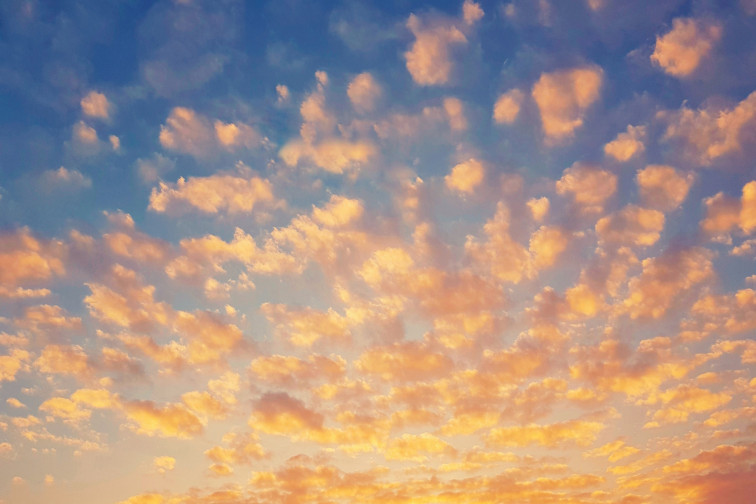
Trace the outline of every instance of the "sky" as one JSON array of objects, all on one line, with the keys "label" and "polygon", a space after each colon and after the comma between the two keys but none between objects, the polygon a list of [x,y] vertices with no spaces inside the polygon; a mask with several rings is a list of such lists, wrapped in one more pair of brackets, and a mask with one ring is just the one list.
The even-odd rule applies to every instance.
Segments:
[{"label": "sky", "polygon": [[0,3],[0,504],[346,504],[485,503],[562,504],[750,504],[756,465],[756,1],[482,0],[445,1],[171,0],[5,0]]}]

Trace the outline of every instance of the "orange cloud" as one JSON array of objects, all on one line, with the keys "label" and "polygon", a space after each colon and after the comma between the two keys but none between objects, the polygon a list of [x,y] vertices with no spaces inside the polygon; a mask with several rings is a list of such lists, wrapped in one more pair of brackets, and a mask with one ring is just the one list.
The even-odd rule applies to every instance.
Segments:
[{"label": "orange cloud", "polygon": [[571,420],[564,422],[544,425],[534,424],[529,424],[522,426],[496,428],[491,430],[486,439],[488,443],[494,446],[515,446],[519,447],[528,446],[533,444],[550,448],[566,444],[574,444],[578,446],[586,446],[591,444],[606,426],[602,423],[593,421]]},{"label": "orange cloud", "polygon": [[673,20],[672,30],[662,36],[657,37],[654,51],[651,57],[651,61],[657,64],[668,74],[680,78],[688,77],[697,69],[703,59],[707,57],[722,35],[722,28],[720,24],[707,22],[689,18],[678,18]]},{"label": "orange cloud", "polygon": [[571,194],[573,200],[584,213],[599,213],[603,211],[604,204],[616,192],[617,184],[617,177],[612,173],[594,166],[581,163],[576,163],[564,170],[561,179],[556,182],[556,192],[561,195]]},{"label": "orange cloud", "polygon": [[572,137],[577,129],[583,125],[585,115],[588,109],[599,97],[603,79],[603,71],[595,65],[556,71],[551,73],[543,73],[533,87],[532,96],[539,109],[544,133],[548,142],[555,143],[564,141]]},{"label": "orange cloud", "polygon": [[604,145],[604,153],[609,156],[620,162],[625,162],[645,151],[644,141],[646,134],[646,128],[643,126],[636,126],[628,125],[626,132],[620,133],[614,140]]},{"label": "orange cloud", "polygon": [[192,210],[210,214],[216,214],[226,212],[230,214],[243,213],[251,213],[255,207],[274,205],[276,200],[272,191],[272,186],[269,181],[254,175],[249,170],[242,168],[238,175],[226,174],[216,174],[206,177],[191,177],[187,180],[183,178],[179,178],[176,184],[168,184],[160,182],[159,188],[153,188],[150,198],[149,209],[159,213],[181,213]]}]

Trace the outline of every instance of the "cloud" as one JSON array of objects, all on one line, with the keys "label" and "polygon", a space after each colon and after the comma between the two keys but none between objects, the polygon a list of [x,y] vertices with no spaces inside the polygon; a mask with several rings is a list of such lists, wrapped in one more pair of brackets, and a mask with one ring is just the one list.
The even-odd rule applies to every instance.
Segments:
[{"label": "cloud", "polygon": [[625,162],[645,151],[644,140],[646,136],[646,126],[636,126],[628,125],[627,131],[619,134],[615,139],[604,146],[604,151],[606,155],[611,157],[620,162]]},{"label": "cloud", "polygon": [[48,170],[42,173],[40,180],[45,191],[50,192],[61,189],[66,190],[71,190],[75,191],[81,189],[92,187],[92,180],[75,169],[69,170],[62,166],[56,170]]},{"label": "cloud", "polygon": [[409,50],[404,53],[407,69],[416,84],[423,86],[446,85],[451,80],[454,65],[452,54],[453,47],[466,45],[468,40],[464,32],[472,26],[483,17],[483,11],[477,3],[467,0],[463,5],[463,23],[460,27],[454,20],[439,20],[429,23],[424,23],[420,18],[413,14],[409,17],[406,25],[416,38]]},{"label": "cloud", "polygon": [[96,91],[90,91],[87,95],[82,98],[80,104],[83,112],[86,116],[100,119],[109,120],[112,107],[107,98],[104,94]]},{"label": "cloud", "polygon": [[171,471],[175,468],[176,459],[172,457],[168,456],[160,456],[153,459],[153,465],[156,471],[161,474]]},{"label": "cloud", "polygon": [[34,366],[42,373],[71,375],[81,380],[87,380],[93,375],[94,369],[88,355],[80,345],[46,345],[38,359],[34,362]]},{"label": "cloud", "polygon": [[287,387],[296,387],[304,383],[310,383],[320,381],[331,383],[337,382],[346,372],[346,362],[341,356],[333,355],[329,357],[321,355],[313,354],[304,359],[286,355],[275,355],[259,357],[252,361],[250,369],[259,380]]},{"label": "cloud", "polygon": [[211,312],[199,310],[191,313],[182,311],[177,311],[174,323],[174,330],[188,341],[188,356],[190,364],[202,364],[219,360],[240,347],[243,339],[242,331],[234,324],[224,321],[221,316]]},{"label": "cloud", "polygon": [[271,206],[276,203],[272,185],[268,180],[252,174],[251,170],[245,169],[236,174],[217,173],[206,177],[191,177],[187,180],[182,177],[174,184],[160,182],[159,187],[152,189],[148,209],[160,213],[180,214],[189,211],[196,211],[208,214],[216,214],[224,212],[231,214],[250,213],[258,206]]},{"label": "cloud", "polygon": [[549,211],[550,207],[550,203],[549,199],[545,197],[539,198],[532,198],[526,202],[527,206],[530,211],[533,218],[536,222],[541,222],[545,218]]},{"label": "cloud", "polygon": [[465,131],[468,127],[468,122],[465,114],[465,110],[463,102],[457,98],[453,97],[445,97],[442,103],[444,110],[448,119],[449,125],[452,131]]},{"label": "cloud", "polygon": [[140,180],[144,183],[152,183],[157,181],[167,174],[175,169],[176,165],[174,160],[166,157],[156,152],[151,158],[142,159],[142,158],[137,159],[136,163],[136,167]]},{"label": "cloud", "polygon": [[382,91],[381,87],[369,72],[364,72],[354,77],[350,82],[347,88],[347,94],[355,110],[361,113],[367,113],[373,111],[378,100],[381,97]]},{"label": "cloud", "polygon": [[678,18],[673,20],[672,30],[662,36],[657,36],[655,48],[650,60],[659,66],[668,74],[680,78],[684,78],[693,74],[700,64],[709,54],[722,35],[722,26],[718,23],[688,18]]},{"label": "cloud", "polygon": [[498,124],[512,124],[516,119],[519,114],[524,97],[524,93],[518,89],[513,89],[501,94],[497,99],[494,105],[493,115],[494,121]]},{"label": "cloud", "polygon": [[599,97],[603,79],[603,72],[600,67],[592,65],[547,73],[543,73],[532,88],[532,96],[536,103],[540,112],[542,127],[548,143],[557,143],[565,141],[572,137],[577,129],[583,125],[585,115],[588,109]]},{"label": "cloud", "polygon": [[744,151],[749,152],[756,139],[756,90],[732,108],[707,106],[694,111],[684,105],[679,111],[659,113],[659,117],[668,124],[662,140],[682,144],[684,155],[702,166],[709,166],[719,158],[731,155],[742,155]]},{"label": "cloud", "polygon": [[691,187],[695,180],[695,176],[691,173],[683,174],[671,166],[661,165],[649,165],[636,173],[636,181],[640,190],[641,201],[647,206],[663,211],[669,211],[677,209],[685,200]]},{"label": "cloud", "polygon": [[629,293],[623,303],[623,307],[633,319],[640,318],[649,318],[658,319],[665,314],[675,301],[679,301],[691,289],[714,276],[714,270],[711,260],[712,254],[709,250],[701,248],[670,248],[656,258],[647,258],[642,261],[643,270],[641,275],[630,280],[628,284]]},{"label": "cloud", "polygon": [[0,355],[0,384],[4,381],[15,381],[16,375],[18,372],[27,368],[27,364],[31,358],[31,354],[25,350],[15,348],[10,350],[9,355]]},{"label": "cloud", "polygon": [[254,128],[244,123],[225,123],[219,120],[213,121],[189,108],[181,107],[175,107],[171,111],[160,131],[159,138],[160,143],[164,148],[189,155],[199,159],[206,159],[215,155],[218,151],[223,149],[233,151],[239,148],[252,149],[260,143],[261,137]]},{"label": "cloud", "polygon": [[492,275],[500,281],[518,283],[529,276],[527,267],[529,259],[528,250],[521,244],[515,241],[509,233],[510,223],[510,211],[501,201],[497,206],[496,214],[484,226],[484,231],[488,239],[486,243],[480,243],[472,237],[468,238],[465,248],[467,254],[482,265],[487,265]]},{"label": "cloud", "polygon": [[659,239],[665,223],[665,218],[662,212],[633,205],[628,205],[621,210],[598,220],[595,229],[600,245],[610,244],[616,246],[630,245],[639,246],[650,246],[656,243]]},{"label": "cloud", "polygon": [[427,343],[413,342],[405,342],[386,347],[374,347],[363,353],[355,363],[355,367],[364,374],[375,375],[387,381],[405,381],[428,380],[449,374],[453,368],[453,361],[443,353],[431,351]]},{"label": "cloud", "polygon": [[606,426],[601,422],[577,420],[568,421],[545,425],[533,424],[511,427],[503,427],[491,429],[486,439],[489,444],[495,446],[508,446],[523,447],[531,445],[535,445],[553,448],[560,445],[569,444],[580,446],[589,446]]},{"label": "cloud", "polygon": [[617,177],[609,171],[590,165],[577,162],[570,167],[564,170],[561,179],[556,182],[556,193],[562,195],[571,194],[574,201],[579,207],[583,213],[602,213],[605,202],[616,192],[617,184]]},{"label": "cloud", "polygon": [[716,393],[697,387],[685,385],[681,385],[660,393],[658,399],[663,404],[662,408],[654,412],[651,420],[645,424],[644,428],[658,427],[663,425],[686,422],[691,414],[701,413],[713,410],[730,402],[733,397],[725,392]]},{"label": "cloud", "polygon": [[155,301],[154,297],[155,287],[151,285],[144,285],[141,278],[136,272],[116,263],[111,269],[108,280],[114,288],[98,283],[86,283],[92,293],[83,299],[89,309],[90,315],[96,319],[120,327],[128,328],[139,331],[150,330],[155,324],[166,325],[173,315],[173,311],[167,303]]},{"label": "cloud", "polygon": [[300,130],[300,137],[288,141],[279,152],[280,157],[288,166],[296,166],[301,162],[309,160],[316,166],[331,173],[341,174],[351,170],[356,170],[374,158],[378,152],[374,144],[367,138],[352,138],[344,128],[339,128],[336,134],[337,122],[335,115],[326,107],[325,90],[329,79],[324,71],[316,72],[317,88],[304,99],[300,107],[300,114],[303,120]]},{"label": "cloud", "polygon": [[127,417],[133,424],[137,433],[149,436],[172,437],[187,439],[200,435],[203,431],[202,422],[188,408],[181,404],[170,403],[163,406],[158,405],[152,401],[129,401],[124,404],[124,410]]},{"label": "cloud", "polygon": [[471,158],[466,161],[455,165],[452,170],[444,179],[447,187],[452,190],[455,190],[461,193],[472,194],[475,190],[483,181],[486,171],[484,165],[478,159]]},{"label": "cloud", "polygon": [[16,230],[0,233],[0,297],[18,298],[44,296],[48,295],[50,291],[46,289],[26,289],[22,286],[28,282],[38,284],[56,276],[64,276],[66,271],[63,259],[65,255],[65,247],[61,241],[36,239],[28,228],[24,227]]},{"label": "cloud", "polygon": [[412,461],[418,463],[425,462],[430,455],[436,457],[444,455],[451,456],[456,455],[456,451],[452,446],[435,436],[429,433],[424,433],[417,435],[404,433],[401,437],[390,440],[385,452],[385,456],[387,460],[391,460]]},{"label": "cloud", "polygon": [[730,232],[738,227],[744,234],[749,234],[756,229],[756,181],[750,181],[743,186],[741,199],[727,196],[721,192],[712,197],[704,199],[707,214],[701,222],[701,229],[710,235],[714,236]]},{"label": "cloud", "polygon": [[163,266],[172,253],[170,244],[160,239],[152,237],[136,229],[132,215],[120,212],[114,213],[105,212],[107,219],[115,229],[110,232],[103,234],[103,241],[112,252],[119,256],[142,263]]},{"label": "cloud", "polygon": [[302,308],[290,308],[285,305],[279,304],[263,303],[260,308],[262,312],[271,323],[275,324],[276,333],[288,339],[291,344],[301,347],[309,347],[322,338],[326,339],[331,344],[348,342],[351,337],[348,320],[337,313],[331,308],[326,311],[320,311],[308,307]]}]

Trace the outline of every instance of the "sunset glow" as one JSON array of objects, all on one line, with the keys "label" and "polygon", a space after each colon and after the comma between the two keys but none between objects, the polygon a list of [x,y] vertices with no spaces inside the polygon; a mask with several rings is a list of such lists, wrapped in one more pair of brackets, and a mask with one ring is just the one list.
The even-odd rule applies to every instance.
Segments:
[{"label": "sunset glow", "polygon": [[460,0],[437,2],[380,1],[240,0],[7,0],[0,7],[0,504],[753,504],[756,478],[756,1]]}]

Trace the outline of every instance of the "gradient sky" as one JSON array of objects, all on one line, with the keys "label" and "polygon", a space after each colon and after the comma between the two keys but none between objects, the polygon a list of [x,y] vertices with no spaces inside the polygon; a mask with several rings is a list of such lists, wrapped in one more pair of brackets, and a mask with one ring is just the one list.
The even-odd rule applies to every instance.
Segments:
[{"label": "gradient sky", "polygon": [[742,504],[752,503],[756,464],[756,1],[607,0],[447,1],[171,0],[3,0],[0,11],[0,504],[179,504],[305,503]]}]

